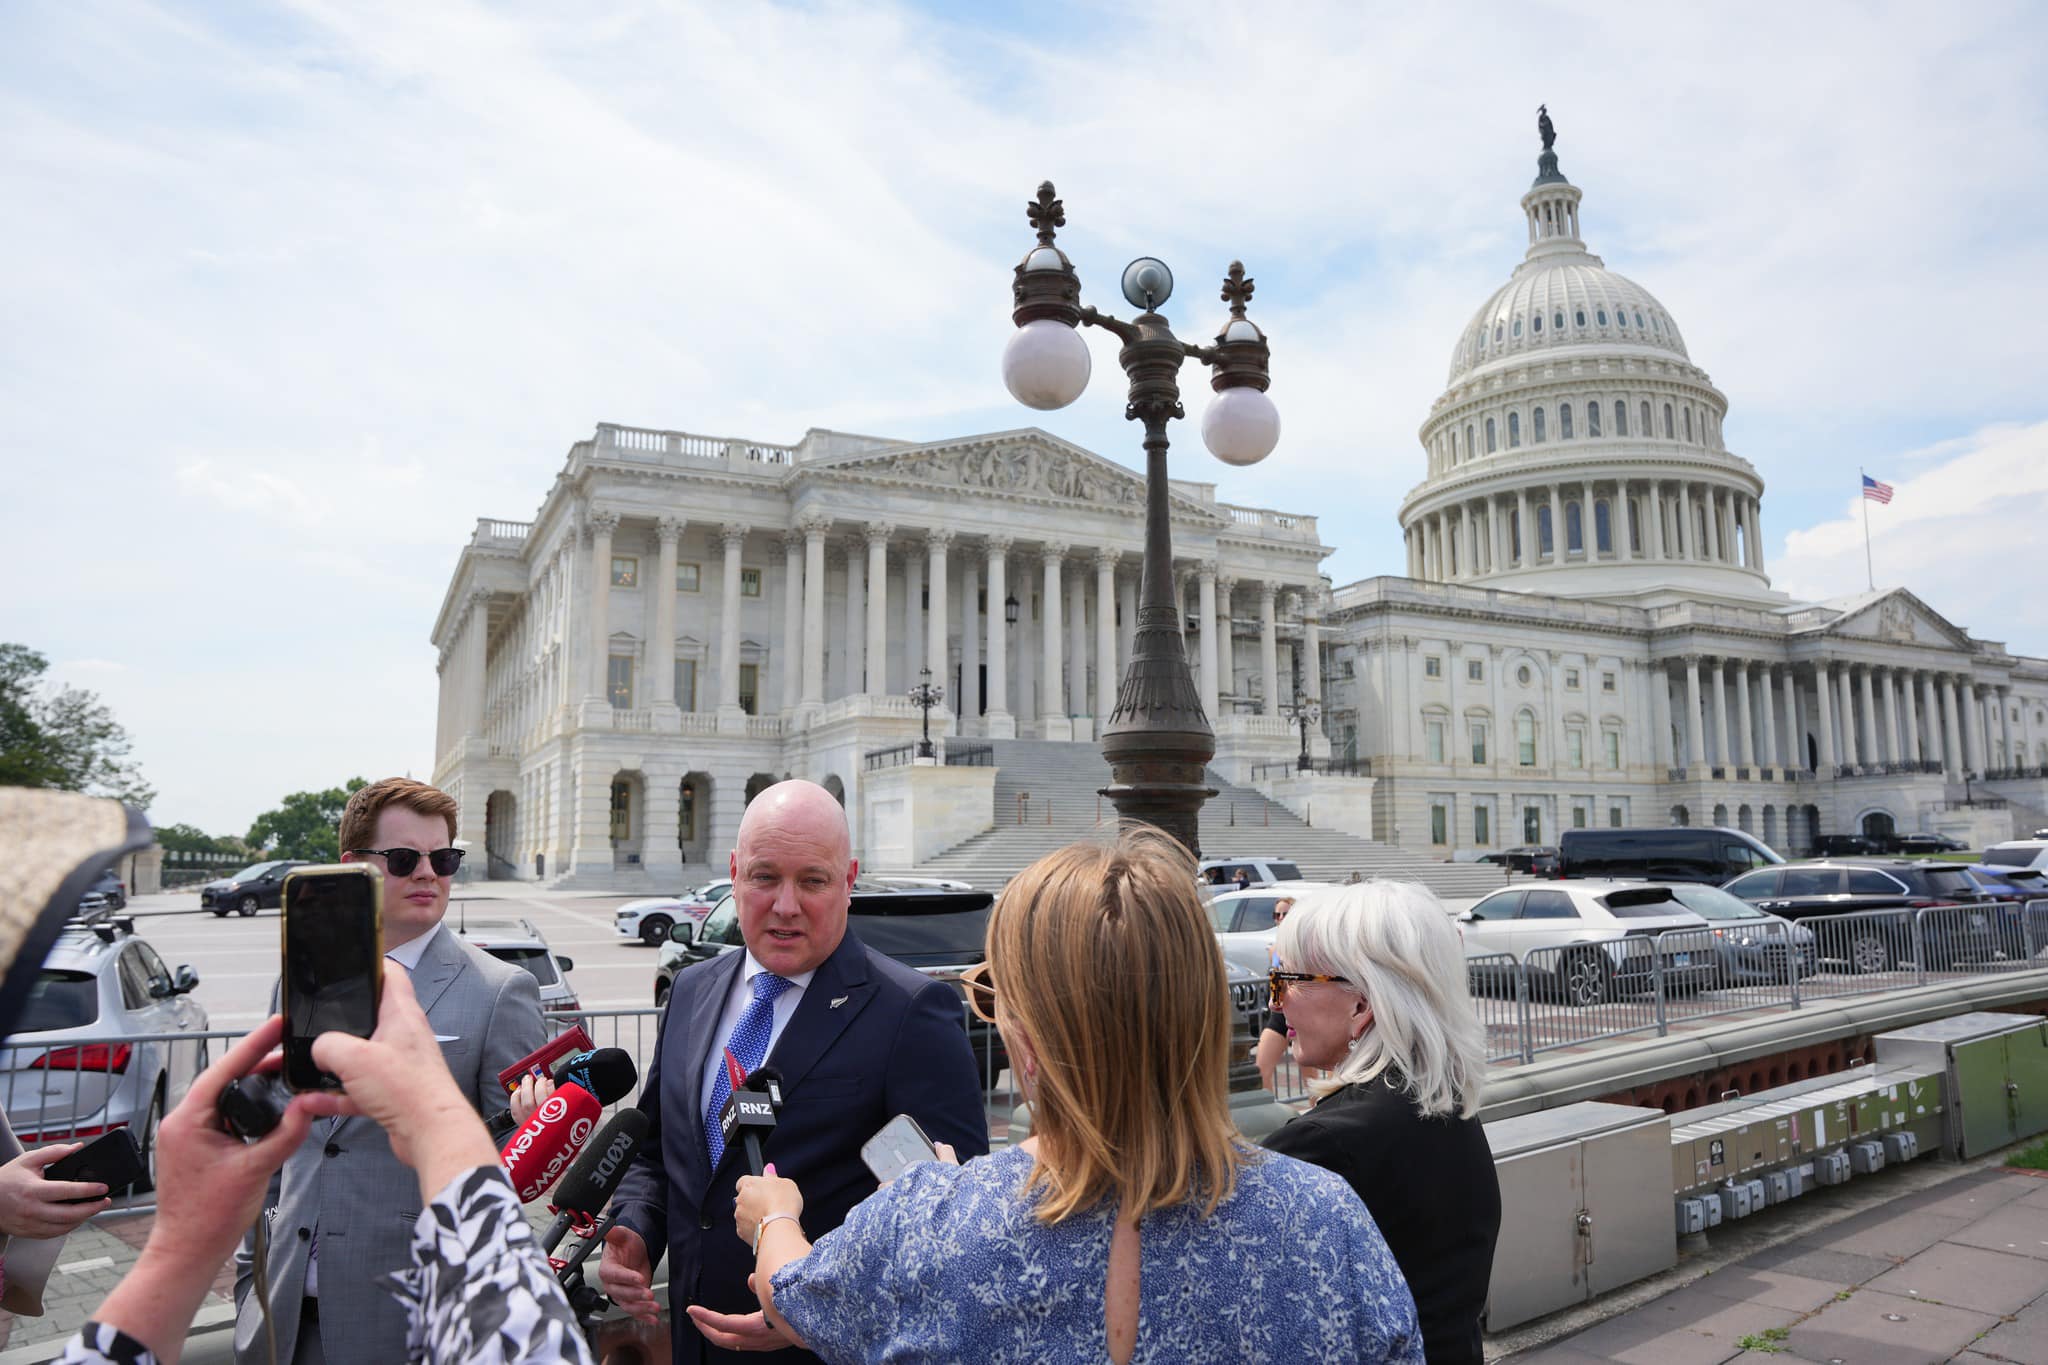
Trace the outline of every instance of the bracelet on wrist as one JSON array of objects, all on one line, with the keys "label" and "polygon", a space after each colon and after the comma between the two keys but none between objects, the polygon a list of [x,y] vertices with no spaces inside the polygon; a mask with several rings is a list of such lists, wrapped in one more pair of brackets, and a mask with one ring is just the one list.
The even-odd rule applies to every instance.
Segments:
[{"label": "bracelet on wrist", "polygon": [[757,1224],[753,1247],[753,1254],[758,1257],[760,1245],[767,1227],[773,1222],[787,1220],[797,1225],[800,1233],[801,1227],[798,1214],[784,1211],[770,1213],[761,1218]]}]

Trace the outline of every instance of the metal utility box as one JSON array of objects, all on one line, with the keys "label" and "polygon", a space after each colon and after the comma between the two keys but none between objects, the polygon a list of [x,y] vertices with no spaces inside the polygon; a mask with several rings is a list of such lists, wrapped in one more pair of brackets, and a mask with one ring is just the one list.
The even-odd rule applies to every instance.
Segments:
[{"label": "metal utility box", "polygon": [[1945,1068],[1949,1093],[1942,1133],[1944,1150],[1956,1160],[1972,1157],[2048,1130],[2048,1021],[2038,1016],[1980,1012],[1929,1022],[1878,1036],[1875,1040],[1879,1060]]},{"label": "metal utility box", "polygon": [[1505,1217],[1498,1238],[1486,1313],[1486,1329],[1497,1332],[1675,1265],[1677,1232],[1666,1186],[1671,1168],[1669,1117],[1660,1110],[1592,1101],[1488,1123],[1485,1130],[1496,1162]]},{"label": "metal utility box", "polygon": [[1938,1137],[1941,1108],[1940,1067],[1916,1064],[1858,1067],[1834,1075],[1811,1078],[1680,1114],[1672,1130],[1673,1194],[1706,1195],[1729,1181],[1741,1182],[1800,1165],[1816,1154],[1899,1131],[1918,1132],[1925,1144]]}]

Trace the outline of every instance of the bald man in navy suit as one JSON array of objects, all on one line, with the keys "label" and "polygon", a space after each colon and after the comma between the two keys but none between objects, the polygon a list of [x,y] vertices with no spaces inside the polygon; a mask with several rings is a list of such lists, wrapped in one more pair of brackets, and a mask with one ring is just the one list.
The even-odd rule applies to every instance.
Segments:
[{"label": "bald man in navy suit", "polygon": [[729,1090],[722,1057],[731,1050],[749,1071],[765,1062],[781,1072],[784,1104],[766,1142],[766,1158],[805,1190],[803,1226],[813,1239],[834,1227],[877,1186],[858,1154],[862,1145],[894,1115],[907,1112],[933,1139],[952,1144],[962,1160],[989,1150],[981,1084],[956,991],[862,945],[846,926],[855,872],[843,809],[822,786],[789,780],[767,789],[747,808],[730,862],[744,948],[682,971],[674,982],[641,1102],[654,1127],[615,1196],[620,1223],[607,1235],[600,1277],[605,1291],[621,1308],[648,1322],[659,1313],[651,1288],[653,1263],[668,1255],[675,1362],[751,1359],[812,1361],[767,1324],[747,1283],[755,1259],[734,1229],[735,1184],[747,1167],[742,1147],[726,1148],[706,1124]]}]

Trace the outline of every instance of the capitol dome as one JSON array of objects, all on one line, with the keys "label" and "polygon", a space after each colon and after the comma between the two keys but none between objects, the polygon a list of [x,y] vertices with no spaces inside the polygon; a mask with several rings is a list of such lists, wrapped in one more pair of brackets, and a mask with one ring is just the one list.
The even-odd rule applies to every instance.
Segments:
[{"label": "capitol dome", "polygon": [[1411,577],[1509,587],[1522,591],[1641,600],[1671,597],[1773,598],[1764,569],[1760,523],[1761,478],[1721,440],[1727,400],[1693,362],[1675,318],[1646,288],[1607,268],[1581,239],[1580,191],[1559,172],[1547,120],[1538,177],[1520,201],[1530,241],[1524,259],[1462,328],[1450,359],[1447,384],[1420,431],[1428,472],[1400,509]]}]

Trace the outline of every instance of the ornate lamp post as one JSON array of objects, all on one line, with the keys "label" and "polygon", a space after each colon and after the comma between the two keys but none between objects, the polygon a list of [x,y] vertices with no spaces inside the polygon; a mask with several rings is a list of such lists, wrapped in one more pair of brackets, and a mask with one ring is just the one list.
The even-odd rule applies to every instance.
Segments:
[{"label": "ornate lamp post", "polygon": [[1014,270],[1012,318],[1019,329],[1003,351],[1004,383],[1021,403],[1045,411],[1069,405],[1084,391],[1092,368],[1087,347],[1074,330],[1079,323],[1102,327],[1123,341],[1118,359],[1128,379],[1127,418],[1143,423],[1146,460],[1146,516],[1138,620],[1130,659],[1101,739],[1114,781],[1104,790],[1122,818],[1158,825],[1199,856],[1199,807],[1214,793],[1203,777],[1216,742],[1192,679],[1178,627],[1180,614],[1173,587],[1167,459],[1167,420],[1184,416],[1177,373],[1190,356],[1211,367],[1214,398],[1203,418],[1203,441],[1225,463],[1248,466],[1266,457],[1278,442],[1280,418],[1269,397],[1267,338],[1245,315],[1254,283],[1234,261],[1221,289],[1230,314],[1212,347],[1182,342],[1156,310],[1172,295],[1172,272],[1156,258],[1140,257],[1122,272],[1122,293],[1141,313],[1128,322],[1081,305],[1078,274],[1054,238],[1066,218],[1051,182],[1045,182],[1026,211],[1038,241]]},{"label": "ornate lamp post", "polygon": [[1300,733],[1300,748],[1296,768],[1302,772],[1310,771],[1313,765],[1309,744],[1310,731],[1320,721],[1321,711],[1319,699],[1304,695],[1297,686],[1294,696],[1293,709]]},{"label": "ornate lamp post", "polygon": [[916,751],[916,757],[923,759],[932,759],[936,755],[929,731],[929,711],[943,703],[945,692],[943,685],[931,683],[932,671],[928,666],[921,669],[922,681],[908,690],[908,699],[922,712],[922,736]]}]

